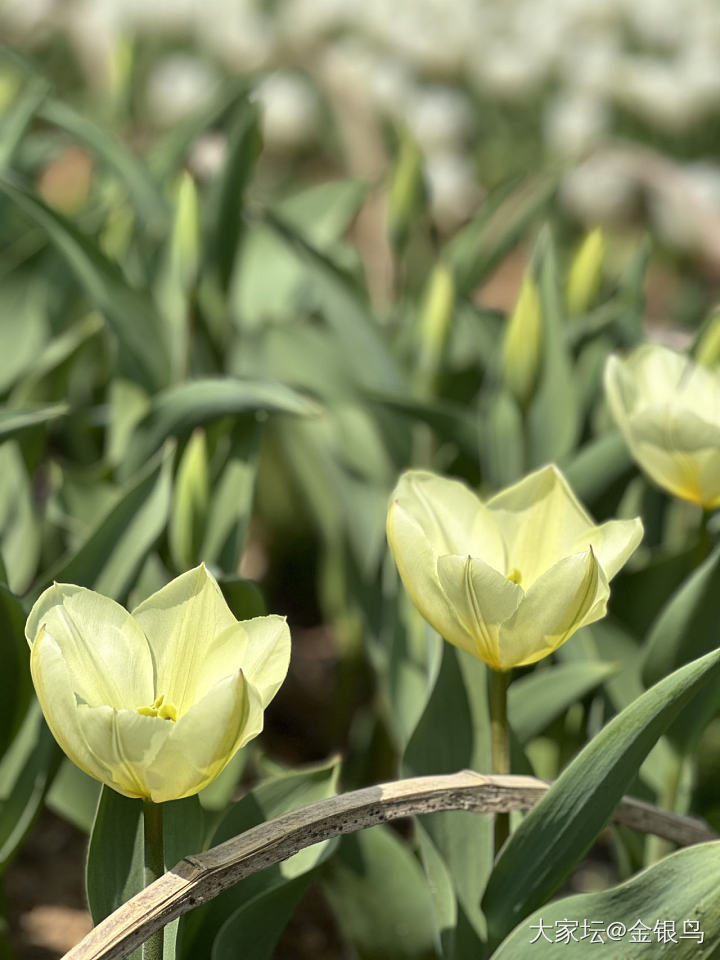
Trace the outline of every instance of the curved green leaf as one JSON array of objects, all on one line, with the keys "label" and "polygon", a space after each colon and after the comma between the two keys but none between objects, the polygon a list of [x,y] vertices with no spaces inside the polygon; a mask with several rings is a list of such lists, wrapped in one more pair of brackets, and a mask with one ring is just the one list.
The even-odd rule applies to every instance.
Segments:
[{"label": "curved green leaf", "polygon": [[116,264],[109,260],[91,240],[83,234],[66,218],[46,204],[36,193],[0,177],[0,188],[46,232],[88,294],[106,318],[119,346],[121,366],[130,378],[136,380],[149,389],[156,389],[166,383],[169,375],[169,360],[157,346],[160,341],[161,328],[159,317],[149,296],[131,287]]},{"label": "curved green leaf", "polygon": [[720,674],[720,649],[681,668],[645,693],[621,712],[587,745],[524,820],[506,844],[490,878],[483,902],[492,939],[497,943],[525,916],[546,900],[559,886],[585,854],[602,828],[607,824],[614,808],[637,773],[640,764],[680,710],[704,685]]},{"label": "curved green leaf", "polygon": [[53,780],[62,758],[62,754],[43,719],[39,706],[36,701],[27,712],[22,727],[0,765],[0,873],[3,871],[20,846],[41,808],[44,797]]},{"label": "curved green leaf", "polygon": [[29,653],[24,634],[25,612],[17,599],[4,584],[0,584],[0,759],[15,736],[23,721],[32,697],[32,686],[29,668]]},{"label": "curved green leaf", "polygon": [[64,403],[57,403],[31,409],[17,409],[6,407],[0,408],[0,441],[14,436],[22,432],[47,423],[64,416],[68,412],[69,406]]},{"label": "curved green leaf", "polygon": [[46,572],[36,592],[53,580],[86,586],[122,602],[132,585],[143,561],[165,528],[170,505],[173,450],[169,448],[149,464],[74,555],[58,564],[50,571]]},{"label": "curved green leaf", "polygon": [[[720,955],[720,841],[690,847],[675,853],[626,882],[606,891],[567,897],[549,904],[523,921],[493,955],[493,960],[555,959],[558,955],[583,960],[589,955],[600,960],[616,960],[621,957],[630,957],[634,960],[651,960],[666,955],[674,960],[716,960]],[[615,928],[614,939],[607,932],[611,925]]]},{"label": "curved green leaf", "polygon": [[189,381],[168,388],[154,397],[149,411],[138,426],[128,449],[125,462],[126,471],[136,469],[171,436],[179,436],[224,416],[235,416],[258,411],[284,413],[302,416],[315,415],[320,409],[313,403],[284,384],[261,380],[217,377]]}]

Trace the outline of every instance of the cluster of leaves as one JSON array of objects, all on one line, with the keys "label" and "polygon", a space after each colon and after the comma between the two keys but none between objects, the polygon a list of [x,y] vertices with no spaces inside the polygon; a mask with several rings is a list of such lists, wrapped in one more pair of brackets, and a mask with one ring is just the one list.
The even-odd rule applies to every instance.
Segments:
[{"label": "cluster of leaves", "polygon": [[[140,803],[103,790],[62,759],[33,702],[22,626],[31,602],[51,580],[81,583],[131,606],[200,559],[211,566],[238,618],[264,611],[263,592],[239,574],[251,514],[262,521],[265,549],[287,550],[300,533],[311,536],[319,606],[340,652],[335,723],[348,733],[346,758],[296,770],[256,757],[256,787],[232,803],[248,759],[245,750],[201,796],[167,805],[167,864],[276,815],[379,777],[489,769],[486,668],[448,646],[418,617],[401,588],[383,539],[387,498],[400,470],[412,464],[452,473],[491,492],[547,461],[557,461],[597,519],[641,512],[648,534],[639,559],[614,582],[611,618],[588,629],[512,685],[513,770],[561,779],[515,832],[494,868],[489,818],[468,813],[434,813],[413,825],[411,841],[386,826],[311,848],[235,887],[166,931],[167,956],[267,958],[308,886],[319,883],[342,935],[361,958],[525,956],[530,914],[554,895],[601,834],[623,792],[719,820],[711,766],[718,761],[718,671],[711,604],[720,572],[720,551],[698,564],[697,516],[643,481],[605,413],[600,382],[606,356],[642,340],[644,248],[573,317],[565,309],[567,267],[548,228],[539,231],[530,267],[540,302],[542,334],[532,392],[520,405],[503,378],[504,315],[477,307],[475,294],[492,272],[551,209],[554,181],[540,176],[501,189],[452,239],[438,242],[425,215],[421,164],[411,145],[401,144],[389,188],[387,228],[395,278],[390,305],[369,292],[361,258],[346,236],[370,189],[348,178],[306,186],[260,204],[254,191],[261,148],[257,112],[238,85],[222,90],[214,107],[134,152],[114,133],[58,98],[30,65],[14,60],[15,84],[0,128],[1,193],[0,548],[5,567],[0,593],[0,865],[8,865],[44,802],[90,834],[87,898],[97,921],[141,887]],[[585,917],[701,919],[708,944],[718,944],[717,846],[709,844],[665,859],[628,887],[544,906],[542,918]],[[78,209],[63,213],[37,190],[39,171],[74,143],[92,158],[92,176]],[[189,147],[210,129],[223,135],[227,154],[218,176],[198,186],[184,170]],[[667,851],[618,830],[610,841],[622,879]],[[687,939],[673,956],[712,956]],[[375,695],[364,703],[356,677],[370,674]]]}]

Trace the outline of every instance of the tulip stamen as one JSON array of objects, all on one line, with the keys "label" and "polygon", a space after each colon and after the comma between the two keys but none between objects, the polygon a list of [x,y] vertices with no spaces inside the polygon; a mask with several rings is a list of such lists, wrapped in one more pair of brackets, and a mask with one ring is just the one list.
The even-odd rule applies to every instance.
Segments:
[{"label": "tulip stamen", "polygon": [[137,712],[143,716],[157,717],[175,722],[177,719],[177,708],[170,702],[165,700],[165,696],[161,694],[156,699],[152,705],[138,708]]},{"label": "tulip stamen", "polygon": [[522,576],[520,572],[517,568],[512,568],[507,575],[507,579],[517,585],[521,585],[522,581]]}]

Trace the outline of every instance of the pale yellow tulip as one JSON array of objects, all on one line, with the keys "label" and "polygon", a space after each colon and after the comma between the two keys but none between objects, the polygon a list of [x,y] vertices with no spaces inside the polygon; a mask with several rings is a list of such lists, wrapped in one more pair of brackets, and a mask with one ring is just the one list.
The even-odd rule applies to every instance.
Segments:
[{"label": "pale yellow tulip", "polygon": [[402,474],[393,494],[387,522],[388,541],[403,582],[419,612],[445,639],[481,659],[498,671],[536,662],[561,646],[578,628],[604,617],[609,596],[609,582],[639,544],[643,531],[640,520],[612,520],[596,526],[575,497],[559,469],[548,465],[484,502],[462,483],[418,469]]},{"label": "pale yellow tulip", "polygon": [[611,355],[605,367],[605,389],[610,408],[634,459],[657,484],[674,495],[712,509],[720,505],[720,370],[693,363],[691,359],[660,345],[645,344],[634,351],[626,360]]},{"label": "pale yellow tulip", "polygon": [[81,770],[124,795],[162,802],[196,794],[216,777],[240,747],[259,734],[263,726],[263,712],[285,678],[289,662],[290,636],[284,617],[269,616],[238,622],[230,611],[214,578],[202,565],[169,582],[130,613],[114,601],[83,587],[56,583],[41,595],[31,610],[25,632],[31,648],[31,673],[46,722],[63,750]]}]

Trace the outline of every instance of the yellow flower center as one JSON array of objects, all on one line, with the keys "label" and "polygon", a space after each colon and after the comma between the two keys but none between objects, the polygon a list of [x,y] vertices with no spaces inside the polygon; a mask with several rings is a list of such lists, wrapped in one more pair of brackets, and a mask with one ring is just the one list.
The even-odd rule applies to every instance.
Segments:
[{"label": "yellow flower center", "polygon": [[520,571],[514,568],[507,574],[507,579],[516,584],[521,586],[522,577]]},{"label": "yellow flower center", "polygon": [[170,702],[166,702],[164,695],[159,695],[152,705],[138,708],[137,712],[142,715],[146,716],[157,717],[175,722],[177,719],[177,708]]}]

